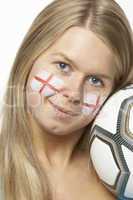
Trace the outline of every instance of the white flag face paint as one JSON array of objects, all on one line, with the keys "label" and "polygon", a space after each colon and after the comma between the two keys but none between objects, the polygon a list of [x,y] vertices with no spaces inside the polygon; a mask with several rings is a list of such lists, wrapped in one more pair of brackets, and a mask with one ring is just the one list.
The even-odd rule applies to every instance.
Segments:
[{"label": "white flag face paint", "polygon": [[99,93],[95,94],[97,93],[89,93],[84,96],[84,101],[82,107],[82,113],[86,115],[90,115],[91,114],[95,115],[96,114],[103,103],[105,101],[106,97],[101,97]]},{"label": "white flag face paint", "polygon": [[95,115],[101,107],[103,103],[104,103],[107,98],[107,96],[102,96],[100,97],[99,106],[97,106],[97,107],[93,114]]},{"label": "white flag face paint", "polygon": [[89,93],[88,94],[84,96],[84,101],[82,107],[82,113],[86,115],[90,115],[96,108],[98,103],[99,103],[99,96],[97,94]]},{"label": "white flag face paint", "polygon": [[40,93],[44,96],[50,96],[56,93],[56,92],[60,92],[62,88],[64,85],[64,84],[63,80],[49,72],[44,70],[43,70],[37,74],[32,80],[30,84],[30,85],[32,89],[32,90],[36,91]]},{"label": "white flag face paint", "polygon": [[[51,96],[55,94],[57,92],[59,94],[64,86],[64,81],[58,77],[47,71],[43,70],[42,70],[31,80],[30,85],[33,91],[35,91],[47,97],[47,96]],[[98,93],[88,93],[84,95],[83,105],[82,103],[81,108],[81,114],[89,115],[92,114],[96,114],[103,102],[104,102],[105,98],[106,97],[100,97],[100,94]]]},{"label": "white flag face paint", "polygon": [[35,91],[39,92],[42,86],[42,83],[35,79],[33,79],[30,83],[30,85],[33,91]]}]

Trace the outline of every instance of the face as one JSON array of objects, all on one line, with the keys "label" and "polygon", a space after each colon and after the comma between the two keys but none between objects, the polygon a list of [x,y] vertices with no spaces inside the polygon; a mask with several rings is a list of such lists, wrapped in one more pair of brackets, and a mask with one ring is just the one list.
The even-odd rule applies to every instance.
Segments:
[{"label": "face", "polygon": [[48,133],[59,135],[64,135],[81,130],[91,122],[96,116],[97,112],[112,90],[115,74],[115,69],[113,61],[114,59],[110,50],[95,34],[90,31],[80,27],[73,27],[68,30],[46,51],[39,56],[34,63],[28,79],[26,90],[28,107],[34,118]]}]

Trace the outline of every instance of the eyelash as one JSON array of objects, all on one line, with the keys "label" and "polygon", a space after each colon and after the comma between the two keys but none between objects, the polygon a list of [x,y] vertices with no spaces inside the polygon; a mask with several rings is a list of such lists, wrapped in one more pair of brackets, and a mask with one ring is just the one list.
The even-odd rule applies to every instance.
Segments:
[{"label": "eyelash", "polygon": [[[70,65],[64,62],[63,62],[58,61],[54,63],[56,64],[60,64],[58,66],[59,71],[61,68],[59,67],[61,63],[62,64],[66,64],[64,65],[70,66]],[[66,71],[62,71],[64,73],[68,73]],[[70,68],[71,67],[69,67],[69,68]]]},{"label": "eyelash", "polygon": [[[96,76],[94,75],[90,75],[89,78],[95,78],[96,81],[97,79],[100,83],[100,85],[100,86],[104,86],[104,82]],[[66,64],[64,65],[70,66],[70,65],[64,62],[59,61],[55,61],[57,62],[54,62],[54,64],[59,64],[58,66],[59,71],[61,68],[59,66],[62,66],[60,64]],[[69,72],[63,71],[61,69],[61,72],[65,73],[65,74]],[[99,85],[97,86],[96,84],[96,87],[98,87]],[[69,67],[69,68],[70,68],[71,67]]]}]

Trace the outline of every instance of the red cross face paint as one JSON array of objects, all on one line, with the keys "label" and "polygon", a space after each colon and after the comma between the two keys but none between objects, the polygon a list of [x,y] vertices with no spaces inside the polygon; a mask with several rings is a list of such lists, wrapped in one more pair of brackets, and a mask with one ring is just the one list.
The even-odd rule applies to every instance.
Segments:
[{"label": "red cross face paint", "polygon": [[100,93],[95,94],[91,93],[86,93],[88,94],[84,95],[84,101],[82,107],[82,112],[84,115],[88,115],[92,114],[95,115],[98,111],[105,100],[107,98],[104,96],[101,97]]},{"label": "red cross face paint", "polygon": [[[33,91],[35,91],[41,94],[46,97],[51,96],[52,96],[56,93],[61,93],[62,90],[64,85],[64,81],[60,78],[45,70],[41,70],[37,75],[36,74],[30,83],[30,85]],[[79,115],[83,115],[88,117],[88,116],[93,114],[94,115],[96,114],[103,103],[105,101],[106,97],[101,96],[100,93],[96,93],[90,93],[84,94],[83,104],[79,106],[81,107],[79,114]],[[55,106],[55,110],[57,115],[58,118],[58,116],[63,119],[67,118],[70,116],[60,111],[58,113],[58,110]],[[57,94],[57,96],[55,96],[55,100],[53,96],[53,99],[54,101],[52,105],[54,105],[54,104],[58,106],[60,105],[60,98]],[[60,107],[62,107],[61,105]]]},{"label": "red cross face paint", "polygon": [[62,80],[56,76],[55,76],[49,72],[44,70],[42,71],[40,71],[33,79],[30,84],[32,89],[32,90],[36,91],[40,93],[44,96],[50,96],[56,93],[56,92],[60,92],[60,91],[62,88],[64,84],[63,80]]}]

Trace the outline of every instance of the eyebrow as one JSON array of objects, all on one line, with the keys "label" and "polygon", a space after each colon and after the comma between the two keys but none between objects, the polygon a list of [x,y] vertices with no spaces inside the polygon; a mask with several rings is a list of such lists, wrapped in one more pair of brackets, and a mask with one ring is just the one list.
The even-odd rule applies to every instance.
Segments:
[{"label": "eyebrow", "polygon": [[[64,58],[64,60],[68,61],[68,62],[76,68],[78,69],[77,64],[71,59],[66,55],[65,54],[61,52],[56,52],[58,53],[53,53],[50,55],[56,56],[60,56]],[[101,77],[105,79],[111,80],[112,82],[112,77],[109,76],[105,74],[97,73],[93,73],[90,75],[98,76],[96,77]]]}]

